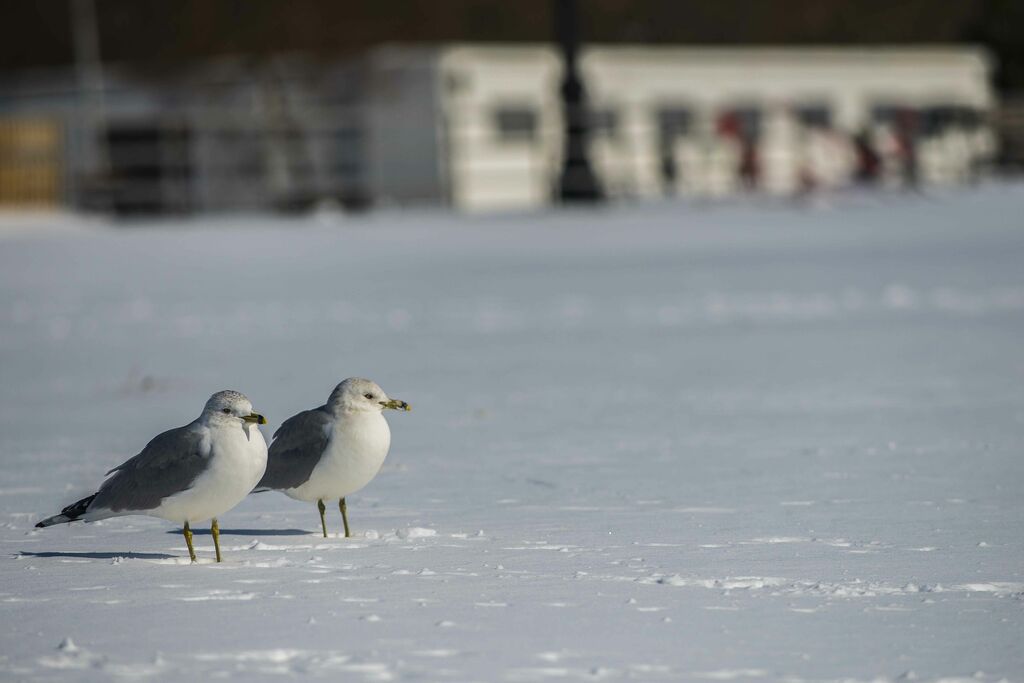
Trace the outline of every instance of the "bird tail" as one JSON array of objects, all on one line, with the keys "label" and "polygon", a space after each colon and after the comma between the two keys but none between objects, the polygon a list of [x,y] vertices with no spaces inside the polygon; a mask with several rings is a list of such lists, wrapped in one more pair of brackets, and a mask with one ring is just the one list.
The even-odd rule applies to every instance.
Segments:
[{"label": "bird tail", "polygon": [[42,520],[35,525],[38,528],[45,528],[56,524],[65,523],[77,520],[85,513],[97,494],[93,494],[64,508],[61,513]]}]

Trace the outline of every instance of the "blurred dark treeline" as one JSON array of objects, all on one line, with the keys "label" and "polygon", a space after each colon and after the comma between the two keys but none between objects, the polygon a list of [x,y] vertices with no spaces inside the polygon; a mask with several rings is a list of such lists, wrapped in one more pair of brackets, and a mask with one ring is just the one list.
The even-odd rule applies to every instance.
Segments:
[{"label": "blurred dark treeline", "polygon": [[[551,0],[181,0],[95,0],[103,60],[161,66],[226,54],[258,55],[300,51],[327,59],[357,52],[383,42],[500,41],[543,41],[551,38]],[[945,43],[972,43],[986,45],[998,58],[997,87],[1004,91],[1024,89],[1024,0],[580,0],[585,39],[595,42],[710,45]],[[0,27],[0,67],[7,68],[69,64],[73,59],[71,0],[35,0],[28,2],[5,2]]]}]

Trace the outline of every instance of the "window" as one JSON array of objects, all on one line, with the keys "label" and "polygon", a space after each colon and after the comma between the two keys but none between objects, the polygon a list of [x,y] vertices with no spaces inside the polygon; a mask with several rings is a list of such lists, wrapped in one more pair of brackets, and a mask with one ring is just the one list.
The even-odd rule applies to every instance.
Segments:
[{"label": "window", "polygon": [[920,111],[911,107],[891,104],[875,105],[871,112],[871,119],[874,123],[887,125],[899,135],[915,137],[920,134]]},{"label": "window", "polygon": [[686,136],[690,131],[692,125],[693,115],[690,109],[678,107],[668,107],[659,110],[657,114],[659,135],[663,146],[672,144],[676,138]]},{"label": "window", "polygon": [[948,104],[926,107],[921,111],[922,126],[922,134],[926,136],[941,135],[949,129],[976,130],[980,125],[982,119],[976,110],[960,105]]},{"label": "window", "polygon": [[831,111],[827,105],[819,104],[808,104],[795,107],[795,113],[796,117],[801,124],[808,128],[828,129],[832,127],[831,116]]},{"label": "window", "polygon": [[906,106],[885,104],[883,105],[877,105],[872,108],[871,117],[874,122],[894,125],[902,121],[916,118],[918,113],[916,109]]},{"label": "window", "polygon": [[503,142],[531,142],[537,138],[537,114],[532,108],[521,106],[508,106],[498,108],[494,114],[494,122],[498,137]]},{"label": "window", "polygon": [[738,106],[722,110],[717,117],[716,127],[719,135],[733,137],[750,142],[758,140],[761,133],[762,114],[759,108],[752,106]]}]

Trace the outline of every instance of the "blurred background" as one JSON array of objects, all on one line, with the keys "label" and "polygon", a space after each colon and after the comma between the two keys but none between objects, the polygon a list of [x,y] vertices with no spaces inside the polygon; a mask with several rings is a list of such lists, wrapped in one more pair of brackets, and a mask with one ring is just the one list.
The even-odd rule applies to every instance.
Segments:
[{"label": "blurred background", "polygon": [[49,207],[123,215],[258,211],[304,212],[328,206],[353,211],[379,206],[440,206],[463,210],[530,209],[572,199],[622,201],[666,197],[719,198],[751,193],[796,197],[853,186],[901,189],[973,183],[985,176],[1016,173],[1024,166],[1024,3],[1007,0],[886,1],[618,0],[500,2],[496,0],[408,0],[331,2],[324,0],[43,0],[8,5],[0,31],[0,208]]}]

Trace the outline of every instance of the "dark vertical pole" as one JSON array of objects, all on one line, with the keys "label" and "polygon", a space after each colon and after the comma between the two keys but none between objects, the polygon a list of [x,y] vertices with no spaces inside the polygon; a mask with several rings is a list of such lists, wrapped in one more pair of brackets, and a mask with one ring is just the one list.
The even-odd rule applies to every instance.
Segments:
[{"label": "dark vertical pole", "polygon": [[590,163],[588,155],[589,118],[587,110],[585,89],[578,70],[578,56],[580,41],[576,0],[553,0],[556,38],[563,56],[564,74],[561,91],[563,105],[565,146],[563,165],[558,185],[558,197],[563,202],[593,202],[601,200],[603,196],[599,183]]},{"label": "dark vertical pole", "polygon": [[[88,178],[89,201],[96,202],[98,198],[95,194],[97,183],[102,183],[108,189],[110,171],[106,128],[105,91],[99,29],[96,4],[94,0],[73,0],[71,6],[72,33],[80,103],[84,125],[79,159],[72,160],[73,170],[70,176],[73,185],[72,198],[80,205],[85,198],[82,185],[82,171]],[[103,209],[108,208],[109,193],[104,192],[101,200]]]}]

